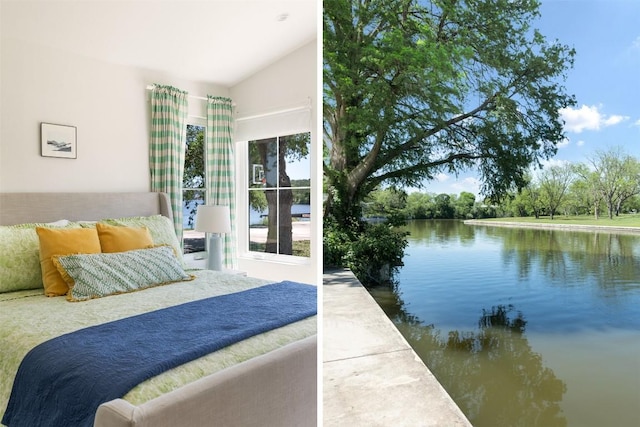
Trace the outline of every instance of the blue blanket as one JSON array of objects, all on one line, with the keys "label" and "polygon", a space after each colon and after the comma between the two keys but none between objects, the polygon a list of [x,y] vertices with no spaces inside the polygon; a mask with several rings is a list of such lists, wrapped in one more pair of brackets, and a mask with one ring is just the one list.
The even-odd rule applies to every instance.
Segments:
[{"label": "blue blanket", "polygon": [[316,314],[316,287],[292,282],[280,282],[241,292],[192,302],[80,330],[48,341],[34,348],[26,355],[17,372],[9,402],[2,423],[11,427],[30,426],[92,426],[96,410],[100,404],[123,396],[138,384],[165,371],[252,336],[271,330]]}]

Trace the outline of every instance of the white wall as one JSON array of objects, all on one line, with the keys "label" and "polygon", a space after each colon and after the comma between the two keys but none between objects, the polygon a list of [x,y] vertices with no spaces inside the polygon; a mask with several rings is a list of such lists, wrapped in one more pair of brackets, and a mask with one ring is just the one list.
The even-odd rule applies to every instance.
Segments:
[{"label": "white wall", "polygon": [[[312,189],[311,196],[314,203],[312,210],[313,227],[311,234],[312,238],[311,258],[304,263],[271,262],[257,259],[250,254],[239,251],[239,268],[254,276],[275,280],[289,279],[310,283],[320,283],[321,247],[321,177],[318,169],[322,151],[318,129],[318,78],[317,43],[313,41],[274,64],[230,89],[230,96],[236,105],[236,117],[243,117],[272,112],[285,108],[296,106],[310,102],[312,109],[312,154],[311,163]],[[247,224],[238,222],[238,238],[241,243],[247,239],[246,230]],[[237,191],[240,206],[246,198],[246,190],[238,185]],[[239,155],[236,159],[236,168],[241,171],[247,158]],[[237,153],[243,153],[242,145],[247,142],[236,142]]]},{"label": "white wall", "polygon": [[[228,96],[228,89],[207,84],[182,81],[160,73],[98,61],[47,47],[31,44],[3,35],[1,48],[0,71],[0,191],[7,192],[29,191],[148,191],[150,184],[148,165],[149,109],[147,85],[154,83],[169,84],[195,95],[210,95]],[[40,156],[40,122],[77,126],[77,159],[44,158]],[[197,115],[202,115],[200,101],[190,99],[190,109]]]},{"label": "white wall", "polygon": [[[1,42],[0,69],[0,192],[103,191],[149,191],[148,148],[149,109],[147,85],[154,83],[170,84],[198,96],[215,95],[232,97],[238,115],[260,114],[312,101],[312,130],[317,128],[317,47],[314,41],[230,89],[202,83],[183,81],[161,73],[103,62],[47,47],[27,43],[3,34]],[[244,256],[239,258],[239,268],[254,276],[277,280],[285,278],[310,283],[320,283],[321,247],[321,178],[317,168],[321,154],[318,132],[312,132],[313,169],[314,185],[311,196],[316,202],[312,217],[316,219],[312,232],[312,257],[305,264],[269,263]],[[45,158],[40,155],[40,122],[45,122],[77,126],[78,159]],[[204,116],[203,101],[190,99],[190,115]]]}]

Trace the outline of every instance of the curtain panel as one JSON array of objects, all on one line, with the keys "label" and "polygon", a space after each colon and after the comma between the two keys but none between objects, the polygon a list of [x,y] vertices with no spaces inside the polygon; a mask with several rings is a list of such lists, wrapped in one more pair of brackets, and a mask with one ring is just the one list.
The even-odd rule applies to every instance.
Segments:
[{"label": "curtain panel", "polygon": [[150,159],[151,190],[157,192],[164,192],[169,195],[173,216],[174,226],[178,240],[182,244],[183,227],[182,192],[186,139],[186,121],[188,109],[188,93],[170,86],[155,85],[151,93]]},{"label": "curtain panel", "polygon": [[207,197],[207,203],[211,205],[228,205],[231,213],[231,233],[223,234],[223,250],[224,254],[223,267],[231,269],[236,268],[236,247],[235,243],[236,227],[235,202],[235,165],[233,141],[233,110],[231,98],[207,96],[207,129],[205,138],[206,154],[205,166],[207,175],[206,179],[208,192]]}]

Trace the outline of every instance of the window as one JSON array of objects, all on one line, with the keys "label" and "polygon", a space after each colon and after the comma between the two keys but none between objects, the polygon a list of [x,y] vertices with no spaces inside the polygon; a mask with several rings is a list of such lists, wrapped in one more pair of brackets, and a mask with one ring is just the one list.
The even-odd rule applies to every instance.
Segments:
[{"label": "window", "polygon": [[248,246],[250,252],[256,252],[303,257],[310,257],[311,204],[311,167],[309,159],[310,147],[310,132],[250,141],[248,145],[248,195],[249,219]]},{"label": "window", "polygon": [[184,253],[200,252],[205,250],[205,233],[194,230],[197,207],[205,203],[205,178],[204,147],[205,127],[193,124],[188,124],[187,127],[183,183],[183,227],[184,231],[183,235]]}]

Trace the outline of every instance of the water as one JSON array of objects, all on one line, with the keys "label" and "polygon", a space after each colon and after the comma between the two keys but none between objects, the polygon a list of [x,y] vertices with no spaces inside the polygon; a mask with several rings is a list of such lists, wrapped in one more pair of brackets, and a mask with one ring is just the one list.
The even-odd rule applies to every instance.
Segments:
[{"label": "water", "polygon": [[372,294],[476,427],[520,426],[561,427],[640,426],[640,235],[623,235],[598,232],[576,232],[473,226],[466,226],[456,221],[413,221],[408,227],[410,244],[395,289],[373,289]]},{"label": "water", "polygon": [[[203,204],[202,200],[194,201],[189,202],[187,206],[183,206],[183,229],[192,229],[195,225],[195,214],[197,205]],[[262,215],[267,214],[267,211],[262,212],[252,209],[249,216],[250,224],[260,224],[262,221]],[[310,213],[310,205],[302,204],[294,204],[292,207],[292,214],[306,214]],[[298,221],[309,221],[309,218],[297,218]]]}]

